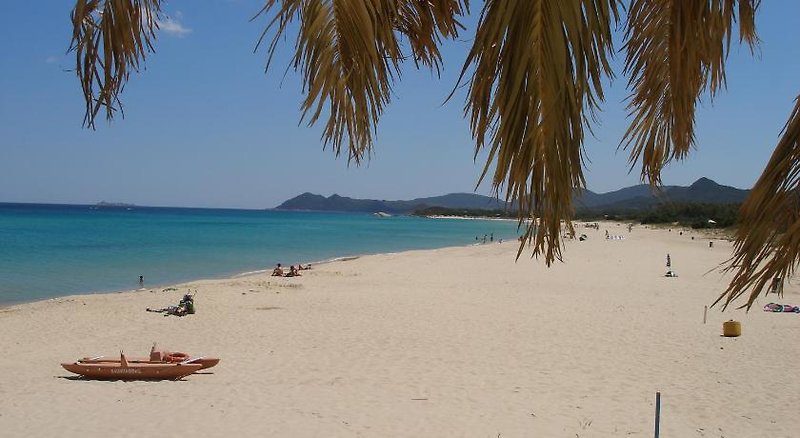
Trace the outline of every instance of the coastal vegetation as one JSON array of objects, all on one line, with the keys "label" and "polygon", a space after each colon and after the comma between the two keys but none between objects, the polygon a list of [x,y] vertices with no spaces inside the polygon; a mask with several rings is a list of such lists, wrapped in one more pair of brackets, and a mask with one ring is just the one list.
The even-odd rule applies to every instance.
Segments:
[{"label": "coastal vegetation", "polygon": [[[627,76],[630,125],[619,144],[628,151],[631,168],[639,167],[642,180],[655,187],[661,185],[661,171],[669,162],[686,159],[695,145],[695,108],[702,97],[711,103],[725,87],[726,61],[734,39],[756,54],[759,41],[755,25],[759,0],[636,0],[564,1],[542,0],[487,0],[480,7],[480,16],[454,92],[463,85],[467,91],[465,111],[475,143],[473,152],[489,151],[483,174],[507,200],[518,203],[519,220],[536,216],[541,226],[528,228],[524,241],[549,264],[561,258],[563,227],[571,228],[573,189],[585,187],[583,141],[604,101],[604,83],[618,73]],[[356,165],[370,157],[379,120],[406,65],[438,72],[444,63],[440,48],[444,41],[463,39],[461,19],[472,12],[469,0],[392,1],[336,0],[266,0],[257,17],[267,19],[259,44],[267,46],[269,60],[290,33],[295,34],[292,65],[303,77],[302,119],[313,125],[323,119],[323,140],[338,155],[344,152]],[[798,98],[767,166],[740,211],[734,254],[726,268],[734,272],[730,285],[718,300],[726,306],[748,291],[747,308],[775,276],[785,280],[792,273],[800,255],[797,187],[800,180],[800,102]],[[92,127],[101,110],[109,120],[120,111],[120,94],[131,73],[140,69],[147,54],[153,51],[162,0],[77,0],[71,16],[73,31],[71,48],[76,54],[75,70],[85,99],[85,125]],[[623,72],[614,72],[609,60],[615,52],[613,29],[623,28],[625,59]]]},{"label": "coastal vegetation", "polygon": [[603,210],[586,209],[577,211],[573,219],[580,220],[597,220],[601,219],[623,221],[633,221],[643,224],[676,224],[697,229],[708,228],[727,228],[735,225],[740,204],[681,203],[664,203],[646,209],[636,210],[613,209]]},{"label": "coastal vegetation", "polygon": [[[663,203],[643,209],[623,208],[578,209],[570,219],[574,220],[587,221],[606,220],[632,222],[643,224],[676,224],[696,229],[711,228],[728,228],[736,225],[737,215],[740,204],[686,203]],[[487,218],[518,218],[518,212],[512,210],[490,209],[456,209],[440,207],[428,207],[414,210],[411,215],[422,216],[441,216]]]},{"label": "coastal vegetation", "polygon": [[457,209],[442,207],[426,207],[417,209],[411,212],[411,215],[418,216],[429,217],[433,216],[452,217],[490,218],[499,218],[516,219],[518,215],[516,211],[497,209]]}]

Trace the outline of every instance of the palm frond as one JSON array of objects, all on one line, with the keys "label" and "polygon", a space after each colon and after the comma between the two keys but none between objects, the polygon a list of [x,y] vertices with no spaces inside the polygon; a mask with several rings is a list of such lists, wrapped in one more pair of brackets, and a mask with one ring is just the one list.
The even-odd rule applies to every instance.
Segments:
[{"label": "palm frond", "polygon": [[439,48],[443,38],[456,38],[458,33],[465,28],[456,18],[469,12],[469,4],[467,0],[439,0],[434,2],[419,0],[401,0],[398,10],[398,17],[395,24],[395,29],[408,39],[414,61],[417,66],[421,64],[435,70],[438,74],[441,67],[442,58]]},{"label": "palm frond", "polygon": [[734,254],[727,264],[726,271],[734,271],[735,275],[726,290],[714,303],[724,302],[724,308],[750,290],[746,303],[741,306],[749,309],[762,291],[777,276],[782,282],[791,276],[800,259],[800,96],[798,96],[781,138],[764,171],[740,209],[740,221],[734,245]]},{"label": "palm frond", "polygon": [[440,0],[436,2],[413,0],[396,1],[390,0],[268,0],[259,14],[269,14],[274,10],[274,17],[267,26],[259,41],[260,45],[268,32],[275,31],[268,49],[270,63],[280,38],[296,20],[299,27],[292,64],[295,69],[302,71],[305,98],[302,104],[302,119],[313,125],[327,109],[328,118],[322,136],[326,145],[331,143],[336,156],[340,154],[346,137],[349,159],[358,164],[371,152],[374,131],[384,107],[389,102],[393,82],[400,74],[400,66],[404,59],[400,38],[405,35],[409,40],[415,62],[438,69],[441,59],[438,47],[441,37],[456,37],[459,26],[456,18],[465,9],[466,1]]},{"label": "palm frond", "polygon": [[[729,50],[735,15],[737,0],[708,0],[696,1],[674,0],[633,0],[629,12],[625,46],[627,53],[624,71],[630,76],[629,87],[633,89],[627,104],[632,121],[620,144],[630,149],[631,169],[640,159],[642,163],[641,177],[654,185],[660,185],[662,168],[673,159],[682,159],[688,154],[695,141],[694,115],[696,103],[706,91],[712,99],[718,90],[725,85],[725,59]],[[755,0],[738,0],[740,40],[747,42],[752,49],[758,41],[755,31],[754,15],[759,2]]]},{"label": "palm frond", "polygon": [[94,128],[95,119],[101,108],[106,108],[106,119],[112,119],[116,110],[122,108],[119,96],[127,81],[132,70],[137,72],[147,53],[153,52],[152,42],[155,38],[161,4],[161,0],[77,0],[72,13],[73,35],[69,50],[76,53],[76,66],[75,71],[80,81],[86,105],[84,120],[84,126]]},{"label": "palm frond", "polygon": [[603,98],[601,78],[612,75],[608,60],[612,53],[612,26],[618,19],[617,1],[487,0],[482,11],[475,39],[462,70],[462,80],[470,68],[474,68],[465,110],[469,117],[472,133],[476,140],[476,155],[488,146],[489,154],[481,179],[485,178],[492,164],[496,166],[492,180],[496,191],[505,186],[507,200],[519,202],[520,223],[528,218],[536,218],[529,225],[518,255],[522,253],[524,243],[533,243],[533,257],[544,253],[546,264],[561,258],[561,221],[571,230],[572,200],[573,190],[586,186],[582,171],[582,144],[588,113],[592,113]]}]

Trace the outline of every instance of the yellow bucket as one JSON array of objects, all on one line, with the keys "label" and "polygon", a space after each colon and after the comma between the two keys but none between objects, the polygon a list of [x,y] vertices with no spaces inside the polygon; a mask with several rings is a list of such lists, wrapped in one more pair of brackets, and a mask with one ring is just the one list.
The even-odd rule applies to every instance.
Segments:
[{"label": "yellow bucket", "polygon": [[728,337],[737,337],[741,335],[741,323],[738,321],[730,320],[723,323],[723,336]]}]

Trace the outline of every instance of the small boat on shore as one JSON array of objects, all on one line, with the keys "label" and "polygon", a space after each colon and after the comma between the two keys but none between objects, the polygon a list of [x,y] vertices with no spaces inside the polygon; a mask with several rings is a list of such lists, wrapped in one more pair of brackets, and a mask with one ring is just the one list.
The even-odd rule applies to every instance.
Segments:
[{"label": "small boat on shore", "polygon": [[198,363],[151,361],[128,361],[122,352],[119,360],[98,361],[102,358],[95,358],[95,361],[86,361],[80,360],[73,363],[61,363],[62,367],[67,371],[87,377],[98,379],[133,380],[176,380],[191,374],[202,369],[203,365]]},{"label": "small boat on shore", "polygon": [[[204,357],[187,358],[179,361],[163,359],[139,358],[131,358],[126,360],[130,364],[165,364],[172,363],[195,364],[201,365],[200,370],[210,368],[217,365],[221,359],[218,358]],[[78,359],[78,363],[87,364],[120,363],[120,359],[104,356],[100,356],[98,357]]]}]

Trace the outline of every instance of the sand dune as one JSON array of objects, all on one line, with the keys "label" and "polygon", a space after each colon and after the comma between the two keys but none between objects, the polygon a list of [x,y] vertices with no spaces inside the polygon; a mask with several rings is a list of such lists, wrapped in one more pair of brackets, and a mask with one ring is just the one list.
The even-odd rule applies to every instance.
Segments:
[{"label": "sand dune", "polygon": [[[198,436],[303,436],[636,437],[653,436],[654,392],[662,392],[662,437],[798,437],[800,385],[795,367],[800,356],[800,315],[763,313],[759,306],[778,298],[762,299],[753,311],[709,309],[707,324],[703,324],[703,310],[727,284],[724,277],[711,270],[730,255],[731,244],[719,240],[711,250],[702,236],[635,227],[631,233],[616,224],[602,224],[600,230],[579,229],[589,240],[567,242],[565,261],[547,269],[541,261],[522,259],[515,264],[516,243],[508,243],[369,256],[317,266],[300,278],[273,278],[263,274],[178,285],[179,291],[151,291],[69,297],[0,309],[0,430],[3,436],[158,436],[162,433]],[[177,382],[105,382],[74,379],[58,365],[85,355],[113,354],[123,348],[130,355],[143,355],[154,341],[167,348],[222,357],[220,366]],[[145,312],[145,308],[175,304],[187,288],[197,289],[197,315],[180,318]],[[743,321],[742,338],[720,338],[722,321],[733,318]],[[797,286],[788,285],[782,302],[800,304]],[[667,252],[679,277],[663,278]],[[626,240],[603,240],[605,228]]]}]

